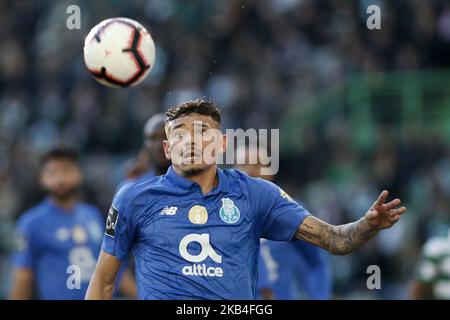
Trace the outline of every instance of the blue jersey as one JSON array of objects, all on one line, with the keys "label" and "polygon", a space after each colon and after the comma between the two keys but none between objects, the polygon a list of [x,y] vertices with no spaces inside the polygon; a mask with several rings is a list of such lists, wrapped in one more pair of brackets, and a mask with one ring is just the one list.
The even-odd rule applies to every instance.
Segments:
[{"label": "blue jersey", "polygon": [[276,299],[285,300],[289,300],[302,298],[313,299],[329,299],[331,292],[331,279],[330,270],[327,259],[327,254],[323,249],[302,241],[298,241],[293,243],[286,243],[261,239],[259,263],[258,268],[259,275],[257,288],[259,293],[262,288],[266,288],[271,289]]},{"label": "blue jersey", "polygon": [[40,299],[83,299],[91,277],[95,268],[102,241],[104,220],[98,209],[90,205],[79,203],[69,212],[57,206],[49,199],[45,199],[40,204],[21,215],[17,223],[17,248],[12,258],[13,266],[32,269],[34,273]]},{"label": "blue jersey", "polygon": [[108,217],[102,250],[124,261],[131,250],[135,259],[136,279],[139,299],[256,299],[257,266],[260,237],[283,241],[291,241],[304,218],[309,215],[306,210],[286,195],[279,187],[265,180],[252,178],[236,170],[217,170],[218,186],[207,194],[203,194],[199,185],[176,174],[171,166],[165,175],[141,180],[124,185],[115,196]]}]

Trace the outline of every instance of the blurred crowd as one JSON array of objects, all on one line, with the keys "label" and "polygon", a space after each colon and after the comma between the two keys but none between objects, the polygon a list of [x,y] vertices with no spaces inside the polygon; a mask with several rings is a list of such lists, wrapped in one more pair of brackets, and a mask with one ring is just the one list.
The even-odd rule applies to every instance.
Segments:
[{"label": "blurred crowd", "polygon": [[[418,70],[450,67],[450,2],[442,0],[370,0],[236,0],[180,1],[174,0],[94,1],[6,0],[0,2],[0,202],[0,299],[8,282],[8,254],[11,250],[14,222],[18,215],[42,198],[36,178],[39,156],[50,147],[59,144],[72,146],[81,152],[85,178],[83,197],[106,212],[115,189],[142,143],[142,126],[151,115],[184,100],[201,97],[212,98],[222,107],[225,128],[280,128],[283,140],[283,115],[320,95],[323,89],[344,82],[350,74],[388,73],[397,70]],[[394,140],[391,126],[378,125],[376,144],[371,152],[360,152],[349,144],[352,133],[343,115],[340,122],[330,122],[322,137],[310,134],[301,151],[294,156],[282,149],[279,183],[316,215],[332,223],[343,223],[360,217],[383,188],[402,198],[410,210],[407,218],[393,229],[383,233],[362,250],[347,257],[332,257],[336,298],[405,298],[421,246],[426,238],[450,220],[450,149],[443,136],[413,132],[404,140]],[[84,37],[98,21],[115,16],[123,16],[135,19],[145,25],[152,35],[157,47],[156,63],[149,77],[137,87],[124,90],[113,90],[97,84],[85,70],[82,54]],[[381,291],[369,291],[366,287],[366,267],[372,264],[379,265],[383,274]],[[379,4],[382,14],[382,31],[366,29],[366,7],[371,4]],[[81,8],[81,30],[68,30],[66,7],[75,3]]]}]

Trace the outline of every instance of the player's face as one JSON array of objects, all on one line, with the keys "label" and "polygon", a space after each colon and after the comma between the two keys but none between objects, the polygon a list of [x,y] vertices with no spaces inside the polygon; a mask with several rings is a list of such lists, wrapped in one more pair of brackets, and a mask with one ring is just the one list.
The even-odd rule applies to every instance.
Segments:
[{"label": "player's face", "polygon": [[223,153],[226,147],[226,139],[219,129],[219,124],[209,116],[193,113],[166,123],[166,131],[167,139],[164,143],[164,149],[167,159],[171,160],[173,166],[181,172],[187,175],[191,175],[199,173],[216,164],[216,159],[218,155]]},{"label": "player's face", "polygon": [[43,167],[41,174],[41,186],[50,194],[59,198],[65,198],[75,194],[82,181],[82,174],[77,164],[72,161],[64,159],[56,159],[52,160],[49,160]]},{"label": "player's face", "polygon": [[164,125],[161,125],[149,135],[145,139],[145,146],[148,151],[149,159],[152,165],[154,165],[159,168],[167,168],[170,163],[167,159],[164,152],[163,146],[163,142],[166,138],[165,128]]}]

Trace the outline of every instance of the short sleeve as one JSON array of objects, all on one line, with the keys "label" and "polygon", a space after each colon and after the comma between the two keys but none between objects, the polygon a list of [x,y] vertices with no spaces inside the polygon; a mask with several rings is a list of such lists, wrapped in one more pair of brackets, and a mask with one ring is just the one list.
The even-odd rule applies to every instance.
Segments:
[{"label": "short sleeve", "polygon": [[255,179],[251,188],[252,198],[255,203],[258,225],[257,229],[260,233],[260,237],[271,240],[284,241],[290,241],[294,240],[294,235],[305,218],[310,215],[304,208],[295,201],[285,192],[279,187],[273,183],[262,179]]},{"label": "short sleeve", "polygon": [[134,221],[132,218],[132,208],[130,204],[130,197],[125,186],[115,195],[107,216],[104,236],[102,246],[103,251],[114,256],[118,259],[122,261],[126,259],[132,247],[135,236],[136,228]]},{"label": "short sleeve", "polygon": [[33,235],[33,225],[30,220],[26,216],[22,216],[17,222],[16,227],[14,238],[14,251],[12,257],[12,263],[14,267],[18,267],[34,269],[34,266],[36,253],[35,252],[36,243],[34,242]]}]

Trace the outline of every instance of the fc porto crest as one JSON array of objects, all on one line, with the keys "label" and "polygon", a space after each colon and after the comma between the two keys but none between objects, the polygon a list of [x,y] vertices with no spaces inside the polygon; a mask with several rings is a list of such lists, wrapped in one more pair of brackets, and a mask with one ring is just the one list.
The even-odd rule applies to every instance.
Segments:
[{"label": "fc porto crest", "polygon": [[231,199],[227,198],[223,198],[221,199],[222,203],[222,206],[219,211],[220,219],[226,223],[231,224],[235,223],[239,220],[240,216],[240,212],[238,208],[234,205],[234,203]]}]

